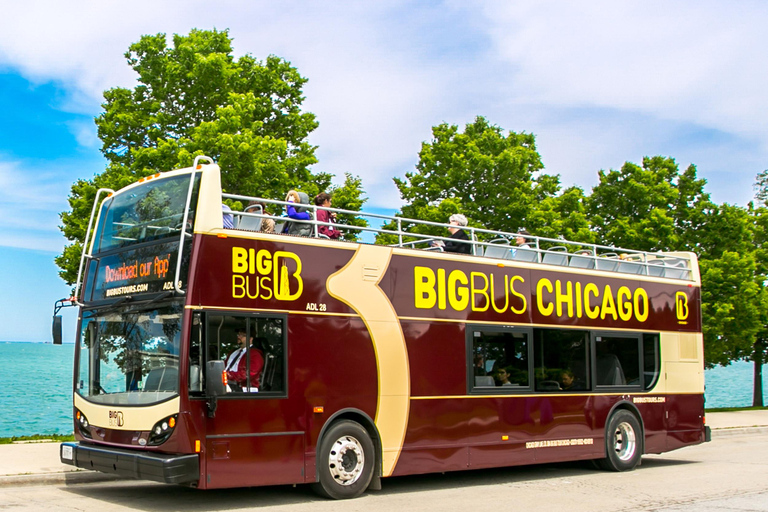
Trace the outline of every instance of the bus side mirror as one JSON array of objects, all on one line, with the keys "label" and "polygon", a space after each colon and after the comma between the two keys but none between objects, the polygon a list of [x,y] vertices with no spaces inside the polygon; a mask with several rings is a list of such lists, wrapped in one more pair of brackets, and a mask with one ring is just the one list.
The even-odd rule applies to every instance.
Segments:
[{"label": "bus side mirror", "polygon": [[52,330],[53,344],[62,345],[62,319],[61,315],[54,315],[53,317]]},{"label": "bus side mirror", "polygon": [[214,360],[206,362],[206,374],[205,378],[206,386],[208,417],[214,418],[217,406],[217,397],[226,394],[226,383],[225,365],[223,361],[219,360]]},{"label": "bus side mirror", "polygon": [[225,365],[223,361],[219,360],[215,360],[206,362],[206,396],[215,397],[226,394],[226,388],[224,380]]}]

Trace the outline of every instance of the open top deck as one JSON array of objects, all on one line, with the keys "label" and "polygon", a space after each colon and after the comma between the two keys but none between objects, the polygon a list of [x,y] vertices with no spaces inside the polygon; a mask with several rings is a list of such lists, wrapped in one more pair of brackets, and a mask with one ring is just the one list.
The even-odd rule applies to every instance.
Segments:
[{"label": "open top deck", "polygon": [[[470,256],[604,271],[692,281],[697,280],[695,260],[695,254],[686,252],[650,252],[603,245],[491,230],[468,226],[461,228],[467,233],[469,240],[464,241],[441,236],[428,235],[417,232],[419,226],[436,227],[446,231],[457,226],[447,224],[379,214],[302,204],[303,209],[313,212],[312,218],[316,219],[318,210],[353,215],[367,221],[370,226],[364,227],[342,224],[331,224],[314,220],[303,221],[265,214],[260,204],[250,207],[242,212],[232,210],[234,229],[249,231],[261,231],[263,220],[269,217],[275,221],[275,232],[280,234],[283,224],[288,221],[311,225],[311,236],[318,238],[327,238],[318,231],[319,226],[333,226],[339,230],[360,232],[363,243],[373,243],[373,236],[383,234],[397,240],[391,246],[420,250],[442,252],[443,248],[438,241],[451,241],[471,245]],[[279,206],[284,209],[293,203],[263,198],[231,194],[222,194],[222,199]],[[517,247],[513,241],[520,236],[525,236],[528,248]],[[375,226],[395,226],[394,230]]]}]

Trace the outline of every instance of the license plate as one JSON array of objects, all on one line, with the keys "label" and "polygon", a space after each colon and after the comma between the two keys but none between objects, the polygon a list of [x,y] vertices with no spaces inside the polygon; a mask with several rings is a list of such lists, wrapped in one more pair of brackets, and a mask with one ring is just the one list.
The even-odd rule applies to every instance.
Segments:
[{"label": "license plate", "polygon": [[73,447],[68,445],[62,445],[62,449],[61,454],[62,459],[71,460],[73,460]]}]

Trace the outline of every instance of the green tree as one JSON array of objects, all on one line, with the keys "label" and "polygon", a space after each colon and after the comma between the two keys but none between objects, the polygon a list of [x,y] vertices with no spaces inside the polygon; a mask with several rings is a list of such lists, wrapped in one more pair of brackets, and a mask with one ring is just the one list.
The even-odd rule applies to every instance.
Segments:
[{"label": "green tree", "polygon": [[[547,232],[533,234],[550,234],[546,229],[561,229],[560,222],[576,232],[586,227],[586,216],[579,218],[579,208],[567,208],[568,202],[580,203],[579,190],[568,190],[563,201],[558,203],[557,194],[560,188],[559,178],[542,173],[543,166],[532,134],[509,132],[505,134],[500,127],[492,125],[480,115],[461,132],[458,126],[444,123],[432,128],[432,141],[423,143],[415,171],[406,173],[405,179],[393,179],[405,204],[398,214],[399,217],[445,223],[452,213],[462,213],[468,217],[471,226],[514,232],[524,228],[534,231],[537,227]],[[413,231],[437,235],[447,235],[439,227],[412,226],[405,222],[404,227]],[[376,239],[380,243],[393,241],[391,236],[381,236]],[[537,214],[543,204],[548,212]],[[394,229],[396,225],[392,224],[384,227]]]},{"label": "green tree", "polygon": [[674,159],[660,156],[643,158],[642,167],[627,161],[620,170],[599,171],[599,184],[593,188],[588,201],[588,212],[592,226],[601,244],[647,251],[670,250],[695,250],[699,245],[699,229],[704,228],[712,217],[714,205],[705,191],[706,180],[697,178],[695,166],[691,165],[681,173]]},{"label": "green tree", "polygon": [[[364,196],[364,192],[361,179],[348,173],[345,173],[345,181],[342,185],[332,186],[329,192],[332,196],[332,207],[340,209],[355,211],[361,211],[363,204],[369,199]],[[348,226],[365,227],[369,225],[366,220],[360,217],[349,214],[338,214],[336,222],[341,226],[347,225]],[[358,241],[360,238],[360,231],[354,229],[346,230],[342,228],[342,239],[349,241]]]},{"label": "green tree", "polygon": [[263,63],[248,55],[235,59],[232,55],[232,41],[227,31],[192,30],[188,35],[173,35],[173,47],[167,47],[165,34],[145,35],[124,54],[128,63],[138,75],[138,84],[134,89],[114,88],[104,92],[104,111],[95,119],[103,151],[108,163],[106,170],[92,179],[78,180],[72,187],[69,199],[70,211],[61,213],[63,233],[70,243],[56,260],[62,278],[70,285],[76,280],[83,240],[97,188],[104,187],[116,190],[152,173],[191,165],[195,156],[204,154],[213,158],[222,167],[222,187],[225,192],[281,199],[289,189],[299,189],[312,196],[330,187],[332,175],[323,172],[313,173],[309,167],[316,163],[315,148],[307,142],[307,137],[317,126],[315,115],[302,111],[304,77],[285,60],[270,55]]}]

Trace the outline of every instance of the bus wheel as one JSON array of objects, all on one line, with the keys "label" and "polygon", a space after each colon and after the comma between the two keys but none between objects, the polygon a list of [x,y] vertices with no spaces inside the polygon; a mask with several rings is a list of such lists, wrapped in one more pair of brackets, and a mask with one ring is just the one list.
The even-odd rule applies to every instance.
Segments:
[{"label": "bus wheel", "polygon": [[319,482],[313,485],[313,489],[322,496],[333,499],[343,499],[354,498],[362,494],[366,490],[372,479],[375,461],[375,453],[373,444],[366,430],[359,423],[344,420],[334,424],[324,436],[321,442],[317,466],[319,475]]},{"label": "bus wheel", "polygon": [[612,415],[608,422],[605,441],[607,457],[596,462],[603,469],[610,471],[624,471],[634,469],[640,461],[644,446],[642,429],[636,416],[627,410],[619,410]]}]

